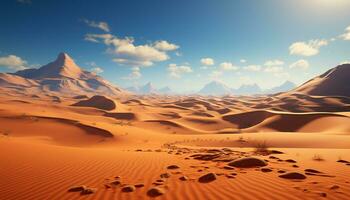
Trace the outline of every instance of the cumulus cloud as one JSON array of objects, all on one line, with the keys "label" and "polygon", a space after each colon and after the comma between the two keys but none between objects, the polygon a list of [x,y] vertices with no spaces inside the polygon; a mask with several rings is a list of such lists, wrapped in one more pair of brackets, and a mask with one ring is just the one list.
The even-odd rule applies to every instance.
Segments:
[{"label": "cumulus cloud", "polygon": [[241,59],[240,62],[242,63],[246,63],[248,61],[244,59]]},{"label": "cumulus cloud", "polygon": [[91,67],[90,71],[97,74],[104,72],[105,71],[94,62],[87,62],[89,63],[85,63],[90,66],[91,66]]},{"label": "cumulus cloud", "polygon": [[86,19],[82,20],[89,26],[91,27],[100,29],[106,32],[110,32],[110,29],[108,23],[104,22],[99,22],[91,21]]},{"label": "cumulus cloud", "polygon": [[280,60],[268,60],[270,61],[266,61],[264,64],[264,66],[279,66],[284,65],[284,62]]},{"label": "cumulus cloud", "polygon": [[342,39],[346,40],[350,40],[350,26],[349,26],[345,29],[345,33],[340,36]]},{"label": "cumulus cloud", "polygon": [[210,58],[203,58],[200,60],[202,65],[209,66],[214,65],[214,59]]},{"label": "cumulus cloud", "polygon": [[176,78],[181,78],[182,75],[186,73],[190,73],[194,71],[192,69],[191,67],[186,65],[182,65],[178,66],[177,64],[169,64],[168,68],[169,74],[171,77]]},{"label": "cumulus cloud", "polygon": [[10,69],[17,70],[22,70],[27,68],[27,62],[21,58],[15,55],[7,55],[9,56],[0,57],[0,66],[6,67]]},{"label": "cumulus cloud", "polygon": [[172,51],[178,49],[179,47],[178,45],[170,43],[164,40],[160,41],[156,41],[154,44],[154,47],[159,50],[164,51]]},{"label": "cumulus cloud", "polygon": [[141,78],[142,74],[141,75],[140,68],[138,67],[134,67],[131,69],[131,73],[126,77],[123,77],[123,79],[131,80],[135,80]]},{"label": "cumulus cloud", "polygon": [[261,70],[261,66],[259,65],[250,65],[243,67],[244,70],[251,71],[260,71]]},{"label": "cumulus cloud", "polygon": [[289,50],[291,55],[312,56],[315,55],[317,55],[319,52],[320,47],[328,45],[328,41],[326,40],[310,40],[307,42],[296,42],[291,45],[290,44]]},{"label": "cumulus cloud", "polygon": [[91,68],[91,71],[97,74],[104,72],[105,71],[101,68],[99,67],[98,67]]},{"label": "cumulus cloud", "polygon": [[291,64],[289,67],[292,69],[294,68],[299,69],[305,70],[309,68],[309,62],[306,60],[302,59],[300,60],[299,60]]},{"label": "cumulus cloud", "polygon": [[230,62],[224,62],[220,64],[220,66],[221,70],[230,71],[234,71],[239,69],[239,67],[235,66]]},{"label": "cumulus cloud", "polygon": [[169,57],[166,52],[167,51],[160,50],[155,47],[151,44],[137,45],[134,44],[134,39],[130,37],[123,38],[119,38],[111,34],[87,34],[84,39],[91,42],[103,43],[108,46],[107,52],[115,56],[112,60],[117,63],[134,67],[143,67],[152,66],[155,62],[159,62],[164,61],[169,59]]}]

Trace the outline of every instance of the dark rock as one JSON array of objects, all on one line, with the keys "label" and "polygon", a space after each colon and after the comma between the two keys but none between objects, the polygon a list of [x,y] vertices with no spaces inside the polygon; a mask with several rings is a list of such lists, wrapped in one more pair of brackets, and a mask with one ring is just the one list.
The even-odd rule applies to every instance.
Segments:
[{"label": "dark rock", "polygon": [[162,188],[156,187],[154,187],[152,188],[147,191],[147,195],[151,197],[155,197],[160,196],[164,194],[165,194],[165,190]]},{"label": "dark rock", "polygon": [[234,167],[243,168],[260,167],[266,166],[268,164],[263,160],[258,158],[250,157],[245,157],[247,158],[243,158],[237,159],[229,163],[228,165]]},{"label": "dark rock", "polygon": [[280,178],[291,179],[300,179],[298,180],[306,179],[306,176],[303,174],[296,172],[288,172],[290,173],[286,173],[279,176]]},{"label": "dark rock", "polygon": [[171,165],[166,168],[171,170],[174,169],[179,169],[180,167],[176,165]]},{"label": "dark rock", "polygon": [[133,185],[127,185],[123,187],[122,187],[121,191],[124,192],[132,192],[136,190],[136,187]]},{"label": "dark rock", "polygon": [[265,168],[261,168],[261,171],[264,172],[272,172],[273,170],[269,168],[263,167]]},{"label": "dark rock", "polygon": [[209,174],[206,174],[200,177],[198,180],[200,183],[208,183],[216,180],[217,178],[216,179],[216,174],[212,173],[207,173]]},{"label": "dark rock", "polygon": [[68,189],[68,192],[80,192],[86,189],[87,187],[83,185],[79,186],[74,186]]},{"label": "dark rock", "polygon": [[296,161],[292,159],[288,159],[286,160],[285,161],[285,162],[292,163],[296,163]]}]

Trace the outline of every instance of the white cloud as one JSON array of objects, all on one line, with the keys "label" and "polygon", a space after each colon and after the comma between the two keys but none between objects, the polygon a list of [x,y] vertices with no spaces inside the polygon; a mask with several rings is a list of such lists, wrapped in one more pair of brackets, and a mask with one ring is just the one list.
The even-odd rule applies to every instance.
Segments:
[{"label": "white cloud", "polygon": [[310,40],[306,43],[307,42],[296,42],[291,45],[290,44],[289,50],[291,55],[312,56],[315,55],[317,55],[319,52],[320,47],[328,45],[328,41],[326,40]]},{"label": "white cloud", "polygon": [[289,66],[292,70],[294,68],[298,69],[302,69],[305,70],[309,68],[309,62],[306,60],[303,59],[299,60],[293,63]]},{"label": "white cloud", "polygon": [[200,60],[203,65],[208,66],[214,65],[214,60],[211,58],[203,58]]},{"label": "white cloud", "polygon": [[138,67],[134,67],[131,69],[131,73],[126,77],[123,77],[123,79],[131,80],[135,80],[141,78],[142,74],[141,75],[140,68]]},{"label": "white cloud", "polygon": [[6,67],[10,69],[17,70],[22,70],[27,68],[27,62],[21,58],[15,55],[7,55],[9,56],[1,57],[0,58],[0,66]]},{"label": "white cloud", "polygon": [[98,22],[92,21],[85,19],[83,20],[88,26],[100,29],[106,32],[110,32],[110,30],[109,25],[105,22]]},{"label": "white cloud", "polygon": [[182,74],[189,73],[193,72],[192,68],[190,66],[182,65],[179,66],[175,64],[169,64],[168,68],[169,74],[171,77],[176,78],[181,78]]},{"label": "white cloud", "polygon": [[267,61],[263,64],[266,66],[279,66],[284,65],[284,62],[280,60],[271,60]]},{"label": "white cloud", "polygon": [[261,66],[259,65],[250,65],[243,67],[244,70],[251,71],[260,71],[261,70]]},{"label": "white cloud", "polygon": [[236,66],[235,66],[230,62],[224,62],[220,64],[220,68],[223,70],[228,71],[234,71],[240,69]]},{"label": "white cloud", "polygon": [[90,71],[97,74],[104,72],[105,71],[94,62],[87,62],[89,63],[85,63],[90,66],[91,66],[91,67]]},{"label": "white cloud", "polygon": [[156,41],[154,44],[154,47],[159,50],[164,51],[171,51],[175,50],[179,48],[179,46],[168,42],[164,40],[160,41]]},{"label": "white cloud", "polygon": [[97,74],[104,72],[105,71],[101,68],[99,67],[98,67],[91,68],[91,71]]},{"label": "white cloud", "polygon": [[134,39],[129,37],[123,38],[119,38],[113,35],[109,34],[88,34],[85,36],[85,40],[93,42],[98,42],[98,43],[102,42],[108,46],[107,52],[108,52],[116,57],[112,60],[117,63],[134,67],[143,67],[152,66],[155,62],[159,62],[164,61],[169,59],[169,57],[165,51],[162,51],[156,48],[152,45],[147,44],[141,45],[134,45]]},{"label": "white cloud", "polygon": [[248,61],[244,59],[241,59],[240,62],[242,63],[246,63]]},{"label": "white cloud", "polygon": [[345,29],[345,33],[340,36],[342,39],[346,40],[350,40],[350,26],[349,26]]}]

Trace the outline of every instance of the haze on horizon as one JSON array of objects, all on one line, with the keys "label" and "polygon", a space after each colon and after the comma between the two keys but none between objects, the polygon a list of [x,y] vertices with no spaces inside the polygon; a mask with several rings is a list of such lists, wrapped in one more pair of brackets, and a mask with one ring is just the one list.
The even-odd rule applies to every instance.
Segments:
[{"label": "haze on horizon", "polygon": [[74,58],[77,64],[87,70],[95,72],[117,85],[122,87],[139,86],[151,82],[159,88],[168,86],[176,92],[198,91],[206,84],[214,80],[222,82],[232,88],[237,88],[243,84],[257,84],[265,90],[280,85],[287,80],[300,84],[317,75],[341,63],[349,62],[350,38],[350,14],[348,10],[350,2],[345,0],[314,0],[308,1],[296,0],[280,1],[276,0],[230,1],[162,1],[143,2],[135,1],[103,1],[98,3],[77,1],[52,2],[36,0],[8,0],[0,3],[4,12],[0,12],[0,21],[3,26],[0,36],[0,72],[14,72],[20,69],[42,66],[53,60],[59,52],[65,51]]}]

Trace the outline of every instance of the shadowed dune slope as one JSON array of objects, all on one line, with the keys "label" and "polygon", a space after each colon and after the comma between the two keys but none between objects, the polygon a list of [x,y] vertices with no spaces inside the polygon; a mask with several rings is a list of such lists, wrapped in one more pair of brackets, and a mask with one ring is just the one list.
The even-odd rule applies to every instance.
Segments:
[{"label": "shadowed dune slope", "polygon": [[305,113],[301,114],[291,113],[281,113],[266,111],[260,110],[262,111],[254,111],[236,114],[231,114],[223,116],[222,119],[238,126],[239,129],[243,129],[244,132],[255,132],[268,131],[291,132],[297,132],[301,131],[306,132],[321,132],[333,131],[342,133],[346,133],[350,131],[350,127],[345,125],[350,123],[350,118],[346,116],[336,114],[328,113]]}]

